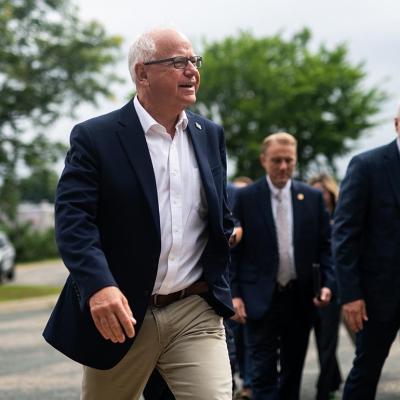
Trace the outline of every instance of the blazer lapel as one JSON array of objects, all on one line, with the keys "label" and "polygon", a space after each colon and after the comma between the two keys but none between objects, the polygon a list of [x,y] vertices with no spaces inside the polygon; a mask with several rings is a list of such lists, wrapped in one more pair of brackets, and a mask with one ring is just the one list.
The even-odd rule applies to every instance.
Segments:
[{"label": "blazer lapel", "polygon": [[269,186],[264,176],[258,182],[256,203],[258,204],[260,214],[263,218],[265,222],[267,228],[270,232],[271,237],[273,238],[275,243],[277,244],[277,239],[275,222],[272,211],[271,196]]},{"label": "blazer lapel", "polygon": [[195,117],[189,114],[188,115],[188,133],[191,140],[201,176],[208,204],[208,210],[210,221],[213,225],[220,220],[218,210],[218,204],[219,206],[218,198],[213,178],[208,160],[207,151],[207,134],[206,129],[203,123]]},{"label": "blazer lapel", "polygon": [[159,235],[161,237],[160,226],[158,199],[155,177],[150,155],[144,133],[132,101],[127,104],[121,110],[119,123],[120,127],[117,132],[123,148],[141,184],[145,196],[150,206],[151,213]]},{"label": "blazer lapel", "polygon": [[384,157],[385,161],[385,164],[391,184],[393,190],[399,207],[400,207],[400,156],[396,140],[391,143],[387,146],[387,151]]},{"label": "blazer lapel", "polygon": [[297,183],[292,179],[291,192],[292,199],[293,217],[293,239],[294,253],[295,261],[297,258],[297,250],[299,242],[301,235],[300,231],[301,226],[301,222],[302,208],[304,201],[304,194],[300,192]]}]

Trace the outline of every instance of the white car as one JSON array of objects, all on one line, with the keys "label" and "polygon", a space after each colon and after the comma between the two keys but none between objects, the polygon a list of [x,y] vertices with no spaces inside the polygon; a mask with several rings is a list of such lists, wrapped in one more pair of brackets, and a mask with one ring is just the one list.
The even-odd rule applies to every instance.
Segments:
[{"label": "white car", "polygon": [[0,232],[0,284],[5,278],[10,280],[14,279],[15,275],[15,249],[4,232]]}]

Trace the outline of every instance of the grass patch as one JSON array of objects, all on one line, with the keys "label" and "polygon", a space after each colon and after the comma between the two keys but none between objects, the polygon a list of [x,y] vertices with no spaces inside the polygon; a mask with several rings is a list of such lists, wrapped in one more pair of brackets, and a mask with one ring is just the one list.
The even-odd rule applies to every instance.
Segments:
[{"label": "grass patch", "polygon": [[8,301],[13,300],[20,300],[30,298],[52,295],[53,294],[59,294],[62,288],[57,286],[33,285],[32,286],[26,285],[6,285],[4,286],[0,286],[0,302]]},{"label": "grass patch", "polygon": [[17,268],[25,268],[41,266],[54,265],[63,265],[63,263],[61,259],[59,258],[55,258],[51,259],[48,259],[40,261],[28,262],[21,262],[17,263]]}]

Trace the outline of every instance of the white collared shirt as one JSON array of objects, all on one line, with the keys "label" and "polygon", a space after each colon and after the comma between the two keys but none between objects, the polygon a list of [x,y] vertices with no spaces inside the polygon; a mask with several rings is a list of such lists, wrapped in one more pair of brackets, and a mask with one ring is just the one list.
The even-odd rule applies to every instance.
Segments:
[{"label": "white collared shirt", "polygon": [[292,181],[289,179],[285,186],[281,190],[274,186],[269,176],[267,174],[266,179],[270,190],[271,198],[271,204],[274,221],[276,221],[278,201],[276,197],[280,191],[281,193],[282,202],[286,202],[286,208],[288,212],[287,216],[288,220],[290,244],[289,254],[291,259],[292,265],[292,272],[293,274],[292,279],[296,279],[296,274],[294,258],[293,228],[293,209],[291,191],[291,187]]},{"label": "white collared shirt", "polygon": [[157,189],[161,235],[161,250],[153,293],[166,294],[178,291],[187,287],[201,277],[203,271],[199,261],[208,240],[207,218],[208,212],[207,203],[201,178],[191,141],[186,132],[188,121],[186,114],[183,110],[176,124],[174,139],[169,135],[165,127],[159,124],[143,107],[135,95],[134,105],[144,131],[154,171]]},{"label": "white collared shirt", "polygon": [[400,137],[398,137],[397,140],[397,144],[399,152],[400,154]]}]

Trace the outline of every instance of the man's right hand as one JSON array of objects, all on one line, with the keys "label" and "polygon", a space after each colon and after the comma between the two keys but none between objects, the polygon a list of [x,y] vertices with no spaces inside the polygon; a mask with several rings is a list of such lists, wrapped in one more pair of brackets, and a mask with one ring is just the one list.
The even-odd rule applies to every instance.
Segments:
[{"label": "man's right hand", "polygon": [[114,343],[123,343],[127,337],[132,338],[135,336],[135,331],[134,326],[136,322],[127,300],[121,291],[116,286],[109,286],[98,291],[90,297],[89,302],[90,311],[96,327],[104,339],[110,340]]},{"label": "man's right hand", "polygon": [[246,323],[246,320],[247,316],[244,303],[242,299],[238,297],[236,297],[232,299],[235,312],[235,315],[231,317],[231,319],[237,322],[242,324]]},{"label": "man's right hand", "polygon": [[368,320],[366,309],[365,301],[361,299],[350,302],[343,305],[342,309],[343,309],[344,316],[347,322],[349,327],[352,331],[357,332],[363,329],[363,323]]}]

